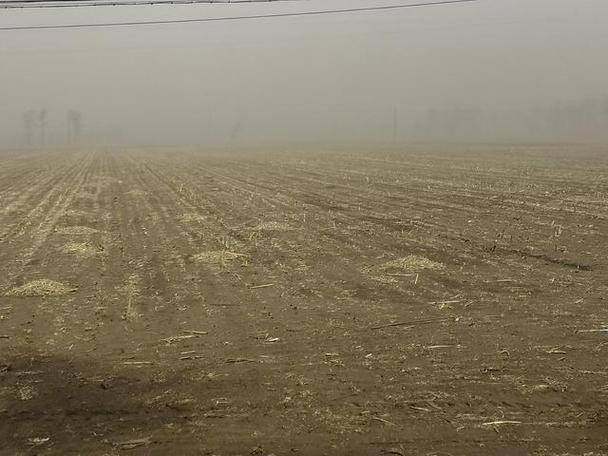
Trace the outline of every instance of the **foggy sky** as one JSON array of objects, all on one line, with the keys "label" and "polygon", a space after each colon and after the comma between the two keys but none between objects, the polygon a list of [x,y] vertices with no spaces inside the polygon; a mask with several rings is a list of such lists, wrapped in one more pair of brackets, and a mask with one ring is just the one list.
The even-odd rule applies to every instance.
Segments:
[{"label": "foggy sky", "polygon": [[[608,141],[608,3],[604,0],[482,0],[473,4],[336,15],[225,22],[72,30],[0,31],[0,147],[24,145],[23,113],[29,109],[48,109],[47,145],[63,145],[66,137],[66,112],[72,108],[82,113],[83,141],[141,144],[242,144],[327,141],[490,140]],[[299,2],[246,5],[192,5],[30,10],[0,10],[0,26],[208,17],[388,4],[387,0],[312,0]]]}]

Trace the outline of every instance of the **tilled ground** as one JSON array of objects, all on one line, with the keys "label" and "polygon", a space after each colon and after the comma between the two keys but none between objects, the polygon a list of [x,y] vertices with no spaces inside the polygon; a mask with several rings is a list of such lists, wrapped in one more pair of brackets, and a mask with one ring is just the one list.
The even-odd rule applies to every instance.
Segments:
[{"label": "tilled ground", "polygon": [[600,147],[420,147],[217,153],[182,150],[100,150],[83,152],[7,153],[0,154],[0,454],[357,455],[584,455],[608,455],[608,151]]}]

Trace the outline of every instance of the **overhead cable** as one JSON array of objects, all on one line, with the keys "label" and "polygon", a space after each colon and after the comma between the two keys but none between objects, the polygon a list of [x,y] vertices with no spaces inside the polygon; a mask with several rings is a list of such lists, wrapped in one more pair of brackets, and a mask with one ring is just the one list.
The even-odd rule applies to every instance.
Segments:
[{"label": "overhead cable", "polygon": [[11,0],[0,1],[0,9],[19,9],[42,8],[71,8],[101,6],[137,6],[160,5],[179,5],[202,4],[217,4],[221,5],[238,4],[289,2],[297,1],[302,2],[307,2],[310,0],[21,0],[19,1]]},{"label": "overhead cable", "polygon": [[10,26],[0,27],[0,31],[39,30],[62,29],[94,28],[122,27],[179,24],[232,21],[247,20],[260,20],[278,18],[305,16],[311,16],[368,12],[395,10],[400,9],[450,5],[457,4],[472,3],[480,0],[444,0],[442,1],[389,5],[369,7],[349,8],[329,10],[320,10],[293,12],[275,13],[252,15],[211,17],[182,19],[113,22],[93,23],[81,23],[46,25],[22,26]]}]

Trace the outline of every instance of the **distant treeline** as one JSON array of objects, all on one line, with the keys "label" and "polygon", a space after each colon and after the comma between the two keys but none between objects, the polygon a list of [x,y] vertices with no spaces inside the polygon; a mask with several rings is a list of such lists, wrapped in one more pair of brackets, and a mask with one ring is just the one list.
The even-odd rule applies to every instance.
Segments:
[{"label": "distant treeline", "polygon": [[572,101],[558,101],[551,104],[527,109],[484,109],[476,107],[467,107],[451,106],[429,109],[411,133],[426,139],[457,140],[494,139],[510,139],[554,141],[608,141],[608,96]]}]

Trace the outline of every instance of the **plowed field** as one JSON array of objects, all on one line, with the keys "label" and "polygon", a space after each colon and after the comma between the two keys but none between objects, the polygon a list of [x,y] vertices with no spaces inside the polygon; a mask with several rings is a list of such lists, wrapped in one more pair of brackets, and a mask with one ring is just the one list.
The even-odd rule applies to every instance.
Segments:
[{"label": "plowed field", "polygon": [[236,153],[172,149],[97,150],[73,152],[4,152],[0,154],[0,454],[269,455],[599,455],[608,453],[608,150],[588,147],[510,147],[418,146],[405,148],[371,147]]}]

